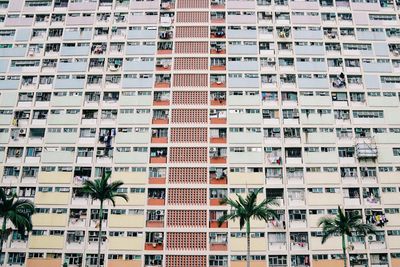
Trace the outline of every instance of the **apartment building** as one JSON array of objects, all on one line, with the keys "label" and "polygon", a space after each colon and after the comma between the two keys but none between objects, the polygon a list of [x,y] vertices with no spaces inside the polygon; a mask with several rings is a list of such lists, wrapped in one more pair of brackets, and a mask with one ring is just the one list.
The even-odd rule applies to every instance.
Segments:
[{"label": "apartment building", "polygon": [[341,266],[341,238],[335,237],[321,245],[321,229],[316,225],[320,217],[336,213],[339,204],[348,212],[359,212],[365,221],[376,224],[379,230],[378,236],[353,236],[349,241],[349,258],[354,267],[400,267],[400,0],[59,0],[0,0],[0,186],[36,203],[37,213],[33,216],[34,230],[25,237],[13,231],[4,246],[0,261],[3,266],[96,267],[98,211],[99,205],[80,193],[83,180],[99,178],[105,172],[112,171],[112,180],[123,180],[121,191],[128,194],[129,202],[118,200],[116,207],[107,204],[101,262],[103,267],[245,267],[245,235],[236,221],[217,226],[217,219],[230,210],[219,201],[263,187],[263,197],[276,197],[281,205],[276,208],[281,218],[268,222],[252,221],[252,267],[302,267]]}]

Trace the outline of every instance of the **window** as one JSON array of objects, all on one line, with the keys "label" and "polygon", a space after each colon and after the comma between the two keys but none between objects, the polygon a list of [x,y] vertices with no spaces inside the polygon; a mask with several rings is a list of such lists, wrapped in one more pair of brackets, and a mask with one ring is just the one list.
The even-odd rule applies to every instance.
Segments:
[{"label": "window", "polygon": [[400,148],[395,148],[391,149],[393,150],[393,155],[396,156],[400,156]]},{"label": "window", "polygon": [[354,111],[353,112],[353,117],[356,118],[383,118],[384,116],[384,112],[382,110],[374,111],[369,111],[365,110],[359,111],[360,110],[356,110]]}]

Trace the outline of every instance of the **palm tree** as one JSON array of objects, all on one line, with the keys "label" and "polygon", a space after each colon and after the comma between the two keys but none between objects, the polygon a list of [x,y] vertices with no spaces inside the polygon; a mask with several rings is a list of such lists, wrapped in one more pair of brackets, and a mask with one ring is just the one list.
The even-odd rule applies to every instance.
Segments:
[{"label": "palm tree", "polygon": [[224,198],[221,202],[221,204],[227,204],[232,208],[231,212],[226,214],[222,216],[218,219],[218,225],[221,226],[225,222],[229,220],[235,221],[237,218],[239,221],[241,231],[246,224],[247,250],[247,267],[250,267],[250,227],[251,229],[250,220],[253,219],[263,220],[266,222],[274,218],[277,219],[278,217],[277,213],[273,210],[268,207],[271,206],[279,206],[275,199],[271,198],[267,198],[263,200],[260,204],[257,204],[257,197],[259,193],[264,189],[260,188],[248,194],[245,199],[237,193],[238,200],[234,199]]},{"label": "palm tree", "polygon": [[98,246],[97,266],[100,267],[101,246],[102,236],[103,205],[105,201],[110,201],[115,207],[115,199],[119,197],[128,202],[128,196],[123,193],[119,193],[118,190],[124,183],[121,181],[116,181],[109,183],[109,180],[111,176],[111,171],[103,174],[102,178],[94,180],[95,181],[86,180],[83,185],[82,192],[87,194],[94,200],[100,200],[99,219]]},{"label": "palm tree", "polygon": [[376,229],[374,225],[362,222],[362,216],[353,212],[347,213],[347,214],[338,206],[338,213],[335,217],[330,216],[324,217],[319,220],[319,226],[322,226],[322,238],[321,243],[323,244],[331,237],[336,235],[340,235],[342,239],[342,247],[344,259],[344,266],[347,266],[346,239],[346,237],[352,237],[353,233],[361,234],[365,236],[368,234],[376,234]]},{"label": "palm tree", "polygon": [[26,231],[31,231],[33,227],[31,217],[35,210],[34,204],[29,200],[19,199],[15,193],[11,194],[7,194],[3,188],[0,188],[0,218],[3,218],[2,226],[0,234],[0,254],[1,256],[3,243],[7,238],[11,231],[12,228],[6,229],[7,221],[10,221],[20,234],[24,235]]}]

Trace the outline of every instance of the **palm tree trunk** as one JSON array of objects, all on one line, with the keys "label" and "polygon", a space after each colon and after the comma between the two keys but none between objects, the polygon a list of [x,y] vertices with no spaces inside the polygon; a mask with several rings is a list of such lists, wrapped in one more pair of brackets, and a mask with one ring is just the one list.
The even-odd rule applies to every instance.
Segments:
[{"label": "palm tree trunk", "polygon": [[5,236],[6,236],[6,224],[7,220],[6,215],[3,220],[1,232],[0,239],[0,256],[1,258],[3,244]]},{"label": "palm tree trunk", "polygon": [[100,203],[99,218],[100,220],[99,224],[98,241],[98,251],[97,262],[97,266],[100,267],[101,251],[102,233],[102,229],[103,211],[103,201],[101,201]]},{"label": "palm tree trunk", "polygon": [[250,220],[247,220],[246,225],[246,229],[247,245],[247,255],[246,259],[247,263],[247,267],[250,267],[250,261],[251,263],[250,254],[250,243],[251,245],[250,240]]},{"label": "palm tree trunk", "polygon": [[346,241],[345,236],[346,235],[342,234],[342,246],[344,263],[344,267],[347,267],[347,258],[346,245]]}]

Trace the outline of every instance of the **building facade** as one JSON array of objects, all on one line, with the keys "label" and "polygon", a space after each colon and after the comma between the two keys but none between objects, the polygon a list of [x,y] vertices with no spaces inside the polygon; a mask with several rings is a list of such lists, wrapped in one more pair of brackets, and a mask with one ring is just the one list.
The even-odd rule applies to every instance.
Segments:
[{"label": "building facade", "polygon": [[107,204],[101,265],[111,267],[165,266],[170,267],[245,267],[246,240],[236,221],[217,226],[217,219],[230,210],[219,201],[263,187],[263,197],[275,197],[281,205],[276,208],[280,218],[267,223],[252,221],[252,267],[270,267],[341,266],[341,238],[334,237],[321,246],[321,230],[316,223],[323,216],[335,214],[339,205],[349,212],[359,212],[365,221],[378,225],[378,236],[353,236],[349,241],[350,262],[355,266],[400,267],[400,1],[387,0],[139,0],[0,0],[0,160],[1,186],[35,202],[37,212],[33,217],[34,229],[26,238],[13,231],[4,246],[0,260],[6,266],[91,267],[97,264],[97,247],[98,205],[79,192],[84,180],[97,178],[107,171],[112,171],[112,180],[123,180],[121,191],[128,194],[129,202],[118,200],[115,207]]}]

